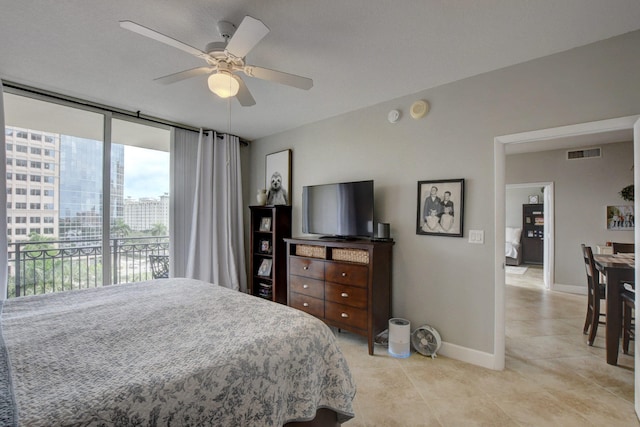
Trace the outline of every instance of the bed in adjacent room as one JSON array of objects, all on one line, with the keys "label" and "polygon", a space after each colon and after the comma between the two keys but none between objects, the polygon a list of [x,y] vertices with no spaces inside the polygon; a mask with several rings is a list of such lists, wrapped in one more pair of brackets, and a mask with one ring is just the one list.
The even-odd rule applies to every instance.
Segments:
[{"label": "bed in adjacent room", "polygon": [[145,282],[9,299],[2,306],[0,356],[0,424],[25,426],[104,425],[280,426],[289,422],[313,420],[318,410],[334,424],[353,418],[352,402],[356,389],[346,362],[330,329],[321,321],[298,310],[204,282],[186,279],[161,279]]},{"label": "bed in adjacent room", "polygon": [[506,227],[505,234],[505,261],[506,265],[515,266],[522,264],[522,247],[521,240],[522,228]]}]

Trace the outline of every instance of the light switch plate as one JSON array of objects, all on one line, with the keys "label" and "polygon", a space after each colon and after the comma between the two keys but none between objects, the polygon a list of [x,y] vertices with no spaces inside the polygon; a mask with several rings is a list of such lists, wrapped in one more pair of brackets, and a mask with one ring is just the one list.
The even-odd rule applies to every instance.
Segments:
[{"label": "light switch plate", "polygon": [[484,243],[484,230],[469,230],[469,243],[482,244]]}]

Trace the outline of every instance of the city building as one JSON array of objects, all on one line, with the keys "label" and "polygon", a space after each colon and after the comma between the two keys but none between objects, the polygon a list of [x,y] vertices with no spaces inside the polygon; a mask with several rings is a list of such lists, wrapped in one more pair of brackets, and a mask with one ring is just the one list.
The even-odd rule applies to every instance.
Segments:
[{"label": "city building", "polygon": [[124,200],[124,222],[134,231],[142,231],[151,230],[157,224],[161,224],[168,228],[169,222],[169,195],[166,193],[158,198],[142,198],[138,199],[128,198]]}]

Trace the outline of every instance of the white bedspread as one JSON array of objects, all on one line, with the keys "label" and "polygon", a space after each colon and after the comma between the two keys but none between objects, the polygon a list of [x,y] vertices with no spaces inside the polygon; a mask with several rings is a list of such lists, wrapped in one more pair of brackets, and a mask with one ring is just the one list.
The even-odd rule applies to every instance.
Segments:
[{"label": "white bedspread", "polygon": [[505,242],[505,255],[506,257],[517,258],[518,256],[518,252],[520,248],[520,244],[514,244],[509,242]]},{"label": "white bedspread", "polygon": [[164,279],[153,281],[5,300],[2,308],[0,345],[5,344],[0,350],[10,361],[10,384],[0,377],[0,390],[13,390],[4,400],[12,407],[3,408],[0,400],[0,424],[28,426],[98,425],[143,426],[279,426],[290,421],[312,419],[319,408],[329,408],[338,412],[340,422],[353,418],[352,402],[356,389],[347,365],[330,329],[316,318],[288,307],[203,282],[185,279]]}]

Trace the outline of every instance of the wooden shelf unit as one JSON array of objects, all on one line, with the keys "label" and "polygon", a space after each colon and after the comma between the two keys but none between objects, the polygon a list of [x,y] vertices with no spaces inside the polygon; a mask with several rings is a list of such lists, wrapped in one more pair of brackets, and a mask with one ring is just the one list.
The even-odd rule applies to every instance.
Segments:
[{"label": "wooden shelf unit", "polygon": [[367,240],[348,241],[327,239],[301,238],[287,238],[288,294],[288,305],[309,313],[323,320],[329,325],[368,337],[368,354],[373,355],[374,338],[388,327],[391,309],[392,251],[393,241],[382,242]]},{"label": "wooden shelf unit", "polygon": [[[287,304],[287,279],[286,246],[284,238],[291,237],[291,206],[283,205],[273,206],[250,206],[251,214],[251,238],[250,267],[251,271],[250,294],[283,304]],[[271,263],[269,272],[260,272],[263,263]],[[270,223],[268,229],[261,227],[266,220]]]},{"label": "wooden shelf unit", "polygon": [[522,262],[526,264],[543,264],[544,238],[544,204],[523,204],[523,211],[522,252]]}]

